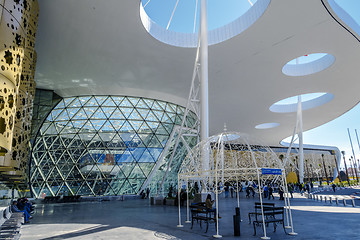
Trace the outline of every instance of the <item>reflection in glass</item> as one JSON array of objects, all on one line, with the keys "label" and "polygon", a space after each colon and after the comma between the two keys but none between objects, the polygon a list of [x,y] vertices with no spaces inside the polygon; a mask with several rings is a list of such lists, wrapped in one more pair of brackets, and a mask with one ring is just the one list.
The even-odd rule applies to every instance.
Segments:
[{"label": "reflection in glass", "polygon": [[[174,144],[174,137],[170,139],[174,126],[179,125],[183,116],[184,108],[175,104],[151,99],[117,96],[83,96],[62,99],[49,115],[42,125],[34,144],[31,161],[31,169],[30,173],[31,189],[36,197],[63,195],[110,195],[137,194],[143,186],[148,177],[152,177],[149,186],[153,192],[161,181],[166,171]],[[186,153],[185,149],[178,147],[165,182],[165,187],[175,181],[180,164]],[[196,145],[197,137],[189,137],[187,140],[190,146]],[[196,115],[191,113],[187,118],[188,123],[195,123]],[[164,148],[168,145],[169,151],[165,153]]]}]

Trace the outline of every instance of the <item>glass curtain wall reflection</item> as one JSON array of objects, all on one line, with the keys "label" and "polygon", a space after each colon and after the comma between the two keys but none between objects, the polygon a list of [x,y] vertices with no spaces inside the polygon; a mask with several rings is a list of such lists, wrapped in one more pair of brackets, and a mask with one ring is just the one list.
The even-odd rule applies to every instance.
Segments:
[{"label": "glass curtain wall reflection", "polygon": [[[174,137],[170,139],[175,127],[180,125],[185,109],[184,107],[167,102],[146,98],[119,96],[83,96],[62,99],[50,113],[41,127],[34,143],[31,158],[30,183],[32,191],[35,197],[63,195],[108,195],[137,194],[149,176],[157,181],[163,177],[169,162],[170,153],[163,150],[168,145],[170,151],[173,146]],[[166,182],[176,181],[169,178],[175,178],[185,152],[178,147],[176,156],[170,167],[170,174]],[[186,119],[190,124],[196,121],[196,114],[190,113]],[[196,144],[196,138],[188,139],[190,145]]]}]

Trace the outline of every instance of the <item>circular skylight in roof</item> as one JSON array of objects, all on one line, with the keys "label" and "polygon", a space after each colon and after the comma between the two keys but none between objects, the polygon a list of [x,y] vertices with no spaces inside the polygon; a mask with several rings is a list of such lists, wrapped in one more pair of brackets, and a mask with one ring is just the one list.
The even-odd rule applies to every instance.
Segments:
[{"label": "circular skylight in roof", "polygon": [[260,124],[254,127],[257,129],[267,129],[274,128],[280,126],[280,124],[278,123],[262,123],[264,124]]},{"label": "circular skylight in roof", "polygon": [[[141,0],[140,9],[140,14],[141,20],[146,30],[155,38],[162,42],[172,45],[182,47],[196,47],[198,35],[200,14],[200,0],[187,1],[183,0]],[[271,0],[228,0],[226,1],[208,1],[207,8],[208,30],[208,41],[209,45],[216,44],[231,38],[239,34],[253,24],[265,11]]]},{"label": "circular skylight in roof", "polygon": [[[331,101],[334,97],[334,95],[330,93],[310,93],[301,95],[302,110],[306,110],[318,107]],[[283,113],[296,112],[297,110],[298,100],[298,96],[294,96],[282,100],[275,103],[269,108],[270,111],[279,113]]]},{"label": "circular skylight in roof", "polygon": [[335,61],[335,57],[333,55],[325,53],[311,53],[313,54],[309,54],[302,56],[298,57],[286,63],[282,69],[282,71],[285,75],[294,76],[303,76],[313,74],[324,70],[331,66]]}]

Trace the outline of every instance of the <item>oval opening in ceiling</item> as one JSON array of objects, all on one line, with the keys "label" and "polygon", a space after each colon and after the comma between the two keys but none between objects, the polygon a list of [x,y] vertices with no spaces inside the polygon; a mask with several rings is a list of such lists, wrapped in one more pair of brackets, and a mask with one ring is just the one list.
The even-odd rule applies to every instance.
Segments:
[{"label": "oval opening in ceiling", "polygon": [[[199,19],[200,17],[200,0],[188,1],[170,0],[172,1],[154,0],[141,0],[140,7],[140,17],[143,25],[149,34],[161,42],[171,45],[181,47],[196,47],[197,45]],[[211,45],[219,43],[229,39],[239,34],[248,28],[262,16],[269,4],[271,0],[232,0],[230,1],[208,1],[207,7],[208,17],[208,44]]]},{"label": "oval opening in ceiling", "polygon": [[[302,111],[306,110],[321,106],[331,101],[334,97],[334,95],[330,93],[325,93],[321,92],[323,93],[310,93],[301,95]],[[297,110],[298,100],[298,96],[294,96],[279,101],[273,104],[269,109],[270,111],[278,113],[285,113],[296,112]]]},{"label": "oval opening in ceiling", "polygon": [[262,123],[264,124],[260,124],[254,127],[257,129],[267,129],[274,128],[280,126],[280,124],[278,123]]},{"label": "oval opening in ceiling", "polygon": [[335,62],[335,58],[333,55],[325,53],[311,53],[313,54],[309,54],[302,56],[298,57],[286,63],[282,69],[282,71],[285,75],[292,76],[304,76],[316,73],[324,70],[328,68]]}]

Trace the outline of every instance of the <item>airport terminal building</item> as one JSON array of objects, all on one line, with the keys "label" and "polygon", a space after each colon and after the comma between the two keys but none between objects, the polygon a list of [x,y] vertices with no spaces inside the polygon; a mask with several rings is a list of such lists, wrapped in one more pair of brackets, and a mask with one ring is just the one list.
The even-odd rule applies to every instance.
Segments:
[{"label": "airport terminal building", "polygon": [[[197,62],[199,18],[199,6],[190,6],[193,12],[188,31],[170,29],[177,16],[181,21],[181,11],[172,5],[164,27],[156,10],[156,0],[88,1],[56,0],[0,0],[0,66],[0,182],[6,187],[37,198],[64,195],[98,196],[107,195],[135,195],[148,189],[154,193],[165,193],[169,187],[177,184],[178,171],[183,160],[201,139],[201,109],[196,105],[206,100],[199,98],[203,85],[192,81],[197,75],[201,78],[204,62]],[[208,134],[213,135],[226,131],[242,132],[258,138],[281,158],[287,153],[287,147],[281,144],[282,140],[292,135],[299,119],[299,105],[301,105],[301,130],[305,131],[322,125],[340,116],[355,106],[359,100],[357,86],[360,57],[356,50],[359,46],[360,27],[336,0],[304,1],[244,0],[234,18],[212,26],[209,19],[208,41]],[[304,146],[304,176],[306,180],[336,177],[341,155],[336,147]],[[289,164],[284,168],[289,172],[298,172],[298,150],[291,150]]]}]

